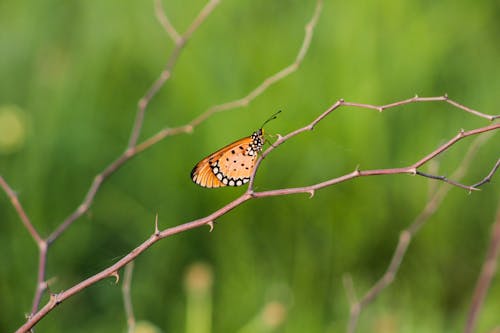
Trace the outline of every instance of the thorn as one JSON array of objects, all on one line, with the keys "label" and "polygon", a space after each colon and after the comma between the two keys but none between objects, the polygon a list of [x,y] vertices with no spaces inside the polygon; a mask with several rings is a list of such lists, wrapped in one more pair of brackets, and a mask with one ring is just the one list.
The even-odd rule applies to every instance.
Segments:
[{"label": "thorn", "polygon": [[447,93],[445,93],[443,97],[446,99],[444,100],[448,100],[448,98],[449,98]]},{"label": "thorn", "polygon": [[61,302],[59,298],[59,294],[51,293],[50,296],[50,300],[48,301],[52,304],[57,305],[61,303]]},{"label": "thorn", "polygon": [[211,221],[207,222],[207,224],[208,225],[210,229],[209,228],[209,232],[212,232],[214,229],[214,221]]},{"label": "thorn", "polygon": [[383,107],[379,107],[377,108],[378,112],[383,112],[384,110],[384,108]]},{"label": "thorn", "polygon": [[465,131],[462,127],[460,130],[460,134],[463,135]]},{"label": "thorn", "polygon": [[155,235],[157,236],[159,235],[158,220],[158,214],[157,212],[155,219]]},{"label": "thorn", "polygon": [[52,293],[51,293],[49,297],[49,302],[55,304],[56,304],[56,294]]},{"label": "thorn", "polygon": [[315,190],[311,190],[306,192],[309,193],[310,197],[309,195],[309,199],[313,198],[315,193]]},{"label": "thorn", "polygon": [[115,284],[119,284],[118,283],[120,279],[120,277],[118,271],[115,271],[109,275],[115,277]]},{"label": "thorn", "polygon": [[412,175],[416,175],[417,173],[417,169],[415,168],[411,168],[413,169],[409,169],[409,171]]},{"label": "thorn", "polygon": [[342,98],[340,98],[339,101],[340,104],[342,104],[346,101]]},{"label": "thorn", "polygon": [[355,168],[354,172],[356,176],[359,176],[360,174],[360,165],[358,164]]}]

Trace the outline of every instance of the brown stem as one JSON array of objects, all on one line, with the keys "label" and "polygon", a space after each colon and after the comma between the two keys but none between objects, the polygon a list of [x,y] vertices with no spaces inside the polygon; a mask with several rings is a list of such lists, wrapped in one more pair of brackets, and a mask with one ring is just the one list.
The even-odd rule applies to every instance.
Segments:
[{"label": "brown stem", "polygon": [[16,211],[21,220],[25,227],[28,231],[33,239],[38,245],[43,242],[42,238],[31,222],[19,200],[17,195],[14,190],[10,187],[3,177],[0,174],[0,185],[10,200],[12,205]]}]

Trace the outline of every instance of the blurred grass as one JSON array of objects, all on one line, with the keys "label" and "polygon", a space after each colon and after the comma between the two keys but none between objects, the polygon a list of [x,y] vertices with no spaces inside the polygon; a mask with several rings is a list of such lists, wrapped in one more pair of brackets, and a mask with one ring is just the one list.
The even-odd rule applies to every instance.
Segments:
[{"label": "blurred grass", "polygon": [[[308,54],[299,70],[264,93],[247,108],[214,115],[191,134],[168,138],[127,164],[104,184],[90,212],[76,223],[52,246],[47,276],[56,278],[51,291],[64,289],[112,264],[152,233],[155,213],[159,213],[162,228],[207,215],[237,196],[243,189],[204,190],[190,183],[189,172],[199,158],[235,139],[249,134],[278,109],[285,111],[266,127],[267,132],[284,134],[307,123],[339,98],[359,102],[382,104],[414,96],[436,96],[446,93],[459,102],[486,113],[498,113],[500,8],[497,1],[358,1],[326,2]],[[359,179],[317,192],[313,200],[304,195],[252,201],[220,218],[212,235],[202,228],[162,241],[137,260],[132,293],[137,319],[149,321],[164,331],[183,331],[186,325],[183,273],[192,262],[205,261],[213,269],[213,332],[233,332],[245,327],[268,303],[276,299],[286,305],[287,315],[280,329],[285,332],[340,332],[347,325],[348,307],[341,276],[349,271],[360,295],[385,271],[399,234],[424,207],[429,182],[418,177],[394,176]],[[81,202],[93,176],[124,150],[135,114],[137,101],[159,73],[173,47],[154,17],[153,2],[15,1],[0,1],[0,107],[16,108],[27,129],[21,145],[0,155],[0,172],[17,192],[35,226],[46,236]],[[164,127],[184,124],[212,105],[242,97],[268,76],[292,62],[303,38],[303,28],[313,11],[314,1],[223,1],[185,48],[170,80],[148,108],[142,139]],[[361,315],[359,332],[454,332],[461,329],[487,243],[500,192],[495,181],[472,195],[455,188],[412,244],[395,283]],[[339,108],[314,130],[288,142],[265,160],[256,180],[258,190],[310,184],[352,171],[359,164],[363,169],[402,166],[412,163],[457,133],[460,128],[469,129],[485,125],[486,121],[441,103],[406,106],[382,113],[350,108]],[[5,196],[0,197],[0,331],[12,331],[21,324],[30,308],[37,267],[36,249]],[[39,331],[106,332],[126,329],[119,288],[105,280],[64,303],[39,324]],[[465,179],[474,184],[488,172],[498,157],[498,133],[480,152]],[[182,33],[205,2],[165,1],[166,12]],[[481,315],[478,332],[486,332],[498,324],[500,289],[496,278]],[[453,172],[472,140],[466,140],[439,159],[441,175]]]}]

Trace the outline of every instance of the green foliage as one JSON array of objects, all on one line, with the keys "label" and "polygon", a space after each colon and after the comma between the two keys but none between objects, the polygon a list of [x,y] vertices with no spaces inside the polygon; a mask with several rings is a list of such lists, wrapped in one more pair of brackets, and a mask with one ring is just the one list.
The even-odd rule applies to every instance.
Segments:
[{"label": "green foliage", "polygon": [[[338,99],[382,105],[413,96],[436,96],[444,94],[483,113],[497,114],[500,87],[499,42],[500,20],[497,1],[326,1],[307,56],[297,72],[272,87],[245,108],[215,114],[189,134],[170,137],[130,161],[104,183],[89,213],[77,221],[50,249],[47,275],[53,292],[63,290],[111,265],[148,237],[153,230],[156,212],[162,229],[210,214],[245,191],[238,188],[207,190],[194,185],[189,178],[190,169],[201,158],[225,144],[250,133],[279,108],[285,111],[265,128],[269,134],[285,134],[308,123]],[[185,272],[195,262],[205,262],[213,270],[212,309],[213,332],[265,331],[266,311],[281,311],[266,305],[279,304],[286,315],[278,325],[283,332],[342,332],[347,324],[349,307],[341,279],[350,272],[359,296],[385,272],[400,232],[423,210],[431,180],[400,175],[357,179],[316,192],[312,200],[303,195],[252,200],[219,219],[212,234],[207,227],[164,239],[137,259],[131,292],[137,318],[164,332],[181,332],[187,328]],[[174,46],[154,17],[153,2],[69,1],[4,1],[0,2],[0,110],[13,110],[25,136],[9,149],[0,150],[0,173],[18,194],[35,227],[46,237],[81,202],[94,176],[125,149],[139,99],[158,76]],[[223,1],[191,39],[179,59],[172,76],[148,107],[141,140],[163,128],[186,124],[211,106],[243,97],[267,77],[293,62],[303,38],[303,27],[313,13],[315,1]],[[411,245],[396,280],[361,316],[359,332],[455,332],[463,326],[474,285],[483,260],[500,193],[497,181],[470,195],[455,187]],[[315,130],[292,139],[264,160],[256,178],[256,190],[303,186],[345,174],[354,170],[409,166],[461,130],[483,126],[488,122],[443,103],[411,104],[384,112],[341,107],[319,124]],[[0,201],[0,332],[15,330],[30,310],[37,268],[37,249],[3,192]],[[126,323],[119,286],[107,279],[71,298],[39,323],[39,332],[124,332]],[[463,181],[473,184],[487,174],[498,157],[498,133],[479,153]],[[185,31],[204,1],[163,1],[168,15],[179,32]],[[478,323],[481,332],[498,325],[500,288],[495,280]],[[472,140],[467,139],[438,159],[440,175],[450,175],[458,165]]]}]

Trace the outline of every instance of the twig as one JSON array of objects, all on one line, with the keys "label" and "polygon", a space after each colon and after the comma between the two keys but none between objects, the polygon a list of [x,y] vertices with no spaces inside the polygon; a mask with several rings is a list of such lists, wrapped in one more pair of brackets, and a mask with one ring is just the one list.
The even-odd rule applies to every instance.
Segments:
[{"label": "twig", "polygon": [[488,175],[481,181],[473,185],[473,187],[477,187],[481,186],[486,183],[491,181],[492,177],[498,169],[500,166],[500,158],[499,158],[496,163],[495,165]]},{"label": "twig", "polygon": [[[315,190],[358,177],[375,175],[405,173],[415,174],[415,170],[411,167],[399,168],[361,171],[357,170],[351,173],[321,183],[299,188],[292,188],[258,192],[254,192],[252,187],[249,186],[246,192],[239,197],[213,213],[205,217],[170,228],[164,230],[159,232],[155,231],[149,238],[116,263],[104,270],[66,290],[58,294],[53,295],[48,303],[41,309],[30,317],[26,323],[19,328],[17,332],[25,332],[30,329],[40,320],[53,310],[55,306],[91,285],[96,283],[101,280],[114,275],[120,269],[133,260],[152,245],[161,239],[212,223],[218,218],[247,201],[254,198],[286,195],[294,193],[314,193]],[[325,111],[309,125],[288,134],[278,140],[278,144],[275,144],[266,150],[258,161],[255,168],[258,168],[263,156],[267,156],[274,149],[290,138],[313,127],[320,121],[326,117],[327,113]],[[443,145],[449,148],[451,141],[456,142],[463,138],[498,129],[500,125],[490,125],[466,132],[462,132],[458,139],[455,137]],[[397,257],[392,261],[391,266],[398,266],[401,259]],[[428,155],[436,156],[435,152],[445,150],[440,147]],[[407,239],[406,233],[401,239]],[[404,254],[404,249],[400,250]]]},{"label": "twig", "polygon": [[[163,85],[170,78],[173,67],[174,67],[181,52],[192,35],[196,30],[205,20],[219,3],[219,0],[210,0],[200,12],[183,35],[175,39],[175,47],[167,61],[166,65],[160,75],[143,97],[139,100],[137,113],[132,132],[129,140],[128,149],[132,148],[136,146],[142,128],[144,116],[146,109],[152,99]],[[163,12],[161,8],[160,12]]]},{"label": "twig", "polygon": [[126,265],[125,268],[124,278],[122,286],[122,291],[124,304],[125,312],[127,319],[128,333],[134,333],[135,329],[136,322],[133,309],[133,305],[131,297],[131,283],[133,272],[134,266],[134,262],[132,261]]},{"label": "twig", "polygon": [[39,257],[36,283],[35,294],[33,300],[31,312],[32,314],[38,311],[43,293],[44,293],[47,288],[48,284],[46,281],[46,267],[47,259],[48,245],[46,241],[44,241],[39,244]]},{"label": "twig", "polygon": [[[310,124],[292,132],[280,138],[269,147],[256,162],[256,166],[249,182],[249,192],[255,197],[262,197],[280,195],[285,195],[299,193],[312,193],[316,190],[355,178],[365,176],[403,174],[412,174],[443,181],[455,186],[466,189],[470,191],[477,190],[477,187],[465,185],[442,176],[435,176],[416,171],[417,168],[439,155],[463,138],[481,133],[500,129],[500,124],[495,124],[468,131],[461,131],[453,138],[417,162],[406,167],[370,170],[364,171],[357,169],[348,174],[309,186],[266,191],[257,193],[253,193],[255,175],[260,164],[266,156],[283,143],[289,139],[303,132],[312,130],[317,123],[332,111],[336,108],[337,103]],[[496,171],[497,165],[495,165],[492,172]],[[484,179],[477,184],[485,182]]]},{"label": "twig", "polygon": [[500,249],[500,202],[499,204],[495,221],[492,227],[491,239],[485,260],[475,288],[466,322],[464,333],[472,333],[476,325],[477,319],[485,299],[493,277],[495,276],[497,261]]},{"label": "twig", "polygon": [[491,115],[485,114],[465,106],[457,102],[450,99],[446,93],[445,95],[436,97],[420,97],[416,95],[412,98],[411,98],[393,103],[379,106],[367,104],[357,103],[344,102],[343,104],[347,106],[353,106],[365,108],[372,109],[376,110],[380,112],[384,111],[387,109],[392,108],[403,105],[418,102],[426,102],[445,101],[450,104],[458,108],[475,115],[492,121],[496,119],[500,118],[500,115]]},{"label": "twig", "polygon": [[45,279],[47,254],[48,244],[40,235],[29,219],[15,192],[0,174],[0,185],[10,200],[20,219],[37,245],[39,252],[38,270],[35,291],[32,306],[32,313],[37,312],[41,298],[47,286]]},{"label": "twig", "polygon": [[[451,188],[442,184],[429,199],[425,207],[409,227],[401,232],[399,241],[394,252],[390,263],[385,273],[363,296],[360,301],[350,302],[350,316],[347,329],[347,332],[351,333],[355,331],[362,310],[378,296],[386,287],[392,283],[399,270],[400,265],[414,236],[436,211],[441,204]],[[480,146],[489,140],[495,134],[490,132],[482,136],[478,137],[473,141],[459,166],[452,174],[452,178],[460,179],[464,176]],[[491,178],[496,168],[496,166],[485,178]],[[447,182],[447,181],[441,178],[430,175],[429,178],[441,180]],[[472,188],[477,189],[478,186],[473,185]],[[484,184],[483,181],[477,184]]]},{"label": "twig", "polygon": [[175,44],[178,44],[181,38],[180,34],[177,31],[173,26],[167,16],[162,5],[162,1],[160,0],[155,0],[155,13],[158,20]]},{"label": "twig", "polygon": [[0,185],[10,200],[12,205],[16,211],[24,225],[37,245],[41,244],[43,242],[42,238],[31,222],[19,200],[17,195],[14,190],[10,187],[3,177],[0,174]]}]

